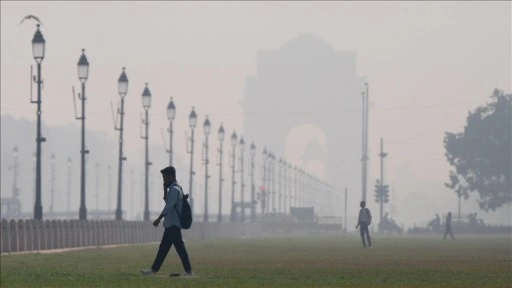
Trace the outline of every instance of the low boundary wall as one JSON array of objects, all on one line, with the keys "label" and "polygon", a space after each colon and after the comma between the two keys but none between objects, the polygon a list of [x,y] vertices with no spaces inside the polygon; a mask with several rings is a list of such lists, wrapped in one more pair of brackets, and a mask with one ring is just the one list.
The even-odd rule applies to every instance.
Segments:
[{"label": "low boundary wall", "polygon": [[[127,244],[135,244],[159,242],[164,230],[162,226],[154,227],[151,222],[133,221],[99,220],[82,221],[78,220],[10,220],[2,219],[0,226],[0,253],[10,253],[59,249]],[[250,223],[222,223],[212,222],[206,223],[198,222],[193,224],[191,228],[182,232],[185,239],[201,239],[224,238],[279,236],[293,236],[307,234],[341,233],[341,226],[334,224],[262,222]]]}]

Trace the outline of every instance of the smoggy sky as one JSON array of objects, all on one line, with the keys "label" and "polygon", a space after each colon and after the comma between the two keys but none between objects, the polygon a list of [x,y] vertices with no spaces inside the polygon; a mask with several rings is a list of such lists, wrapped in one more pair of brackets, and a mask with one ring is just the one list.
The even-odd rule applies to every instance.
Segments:
[{"label": "smoggy sky", "polygon": [[[369,171],[375,178],[379,170],[377,159],[379,140],[382,136],[389,156],[386,165],[388,178],[398,179],[397,170],[407,162],[421,180],[447,181],[449,167],[445,160],[442,142],[445,131],[462,131],[469,110],[485,103],[495,87],[511,92],[511,28],[511,2],[235,2],[106,2],[101,1],[67,2],[19,2],[1,1],[1,114],[34,120],[36,107],[29,102],[30,89],[29,82],[30,65],[35,64],[31,50],[31,42],[35,29],[35,21],[29,20],[18,26],[22,18],[30,13],[38,16],[44,25],[40,28],[46,40],[46,54],[43,64],[43,121],[49,125],[79,125],[74,116],[71,86],[79,87],[76,65],[83,47],[90,63],[90,75],[87,85],[87,128],[106,132],[114,140],[118,135],[113,129],[110,103],[118,101],[117,80],[124,65],[130,82],[126,106],[126,153],[139,152],[145,143],[139,138],[139,114],[142,110],[141,95],[145,82],[149,82],[152,95],[150,142],[162,145],[160,130],[167,128],[166,107],[172,95],[177,106],[176,151],[185,149],[184,131],[188,128],[187,118],[192,106],[196,107],[200,124],[207,113],[216,129],[221,121],[228,130],[243,131],[241,102],[246,77],[255,73],[257,51],[274,50],[302,33],[314,33],[338,51],[355,51],[357,55],[357,74],[369,80],[371,101],[369,131],[370,152],[374,159]],[[343,112],[343,107],[332,108]]]}]

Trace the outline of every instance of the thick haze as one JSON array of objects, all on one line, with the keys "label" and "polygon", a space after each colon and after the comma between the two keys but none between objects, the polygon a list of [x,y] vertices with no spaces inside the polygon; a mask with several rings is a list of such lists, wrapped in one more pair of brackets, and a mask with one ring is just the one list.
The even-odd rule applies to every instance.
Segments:
[{"label": "thick haze", "polygon": [[[233,129],[244,134],[242,104],[247,77],[255,74],[258,50],[276,50],[302,33],[314,34],[339,51],[356,52],[356,74],[367,79],[370,87],[369,152],[369,199],[373,199],[373,183],[379,172],[378,152],[379,139],[383,136],[386,153],[385,177],[394,189],[386,210],[401,223],[423,223],[435,214],[457,210],[457,196],[442,185],[448,180],[449,166],[444,156],[443,140],[444,132],[462,131],[468,111],[486,103],[495,87],[509,93],[512,89],[511,2],[173,2],[11,2],[1,1],[1,115],[36,120],[36,106],[29,102],[30,89],[29,82],[30,65],[36,63],[32,57],[31,44],[36,22],[29,20],[18,26],[24,15],[33,14],[42,20],[41,30],[46,40],[46,55],[42,65],[44,88],[42,92],[44,123],[48,126],[80,126],[74,118],[71,86],[79,87],[76,65],[82,48],[86,49],[90,70],[87,85],[87,128],[103,133],[114,146],[119,134],[113,130],[110,102],[118,101],[117,80],[124,66],[130,83],[126,100],[125,135],[125,152],[134,167],[138,162],[142,168],[144,142],[139,137],[139,114],[142,110],[141,93],[147,81],[153,97],[150,112],[150,145],[163,146],[160,129],[167,129],[166,107],[172,95],[177,107],[174,148],[179,157],[186,159],[184,134],[188,127],[187,117],[193,105],[198,113],[197,150],[203,138],[201,124],[208,113],[215,133],[221,121],[229,134]],[[480,212],[474,195],[463,203],[463,213],[475,212],[489,222],[510,223],[510,205],[493,213]],[[12,145],[6,145],[2,128],[2,197],[10,196],[11,175],[5,169],[11,161]],[[359,188],[349,188],[350,206],[355,213],[361,193]],[[201,158],[196,156],[196,188],[203,192]],[[210,187],[217,187],[217,168],[211,164]],[[167,157],[151,158],[155,168],[167,165]],[[74,181],[78,182],[79,146],[73,148],[76,153]],[[45,155],[51,152],[57,138],[42,144]],[[88,181],[94,180],[93,164],[89,164]],[[217,149],[216,133],[211,134],[212,149]],[[378,216],[378,205],[372,201],[370,207]],[[23,204],[23,211],[31,211],[33,204]],[[331,107],[334,112],[344,113],[344,107]],[[254,139],[260,149],[266,139]],[[182,171],[182,181],[188,180],[188,171]],[[286,153],[293,154],[294,145],[290,143]],[[29,137],[34,143],[30,155],[35,148],[35,133]],[[300,141],[301,134],[294,131],[295,141]],[[113,146],[112,160],[117,156],[117,147]],[[356,162],[353,169],[361,170],[361,162]],[[323,113],[310,106],[311,113]],[[33,197],[22,195],[23,202]],[[282,117],[294,112],[286,110]],[[339,188],[345,184],[331,183]],[[352,153],[362,154],[360,148]],[[33,164],[27,161],[25,168]]]}]

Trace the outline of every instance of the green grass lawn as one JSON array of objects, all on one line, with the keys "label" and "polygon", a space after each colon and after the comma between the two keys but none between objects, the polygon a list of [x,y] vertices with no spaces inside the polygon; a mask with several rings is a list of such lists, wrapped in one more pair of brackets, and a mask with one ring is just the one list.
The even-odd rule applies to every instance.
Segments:
[{"label": "green grass lawn", "polygon": [[[374,249],[362,249],[359,237],[296,238],[217,240],[201,240],[187,241],[186,244],[196,277],[192,279],[160,277],[144,277],[139,274],[139,268],[149,268],[157,251],[157,244],[112,248],[102,248],[50,254],[1,255],[1,287],[216,287],[508,287],[512,287],[512,246],[510,237],[461,238],[454,241],[431,238],[390,238],[374,235]],[[178,257],[173,247],[158,275],[164,276],[174,272],[184,273]]]}]

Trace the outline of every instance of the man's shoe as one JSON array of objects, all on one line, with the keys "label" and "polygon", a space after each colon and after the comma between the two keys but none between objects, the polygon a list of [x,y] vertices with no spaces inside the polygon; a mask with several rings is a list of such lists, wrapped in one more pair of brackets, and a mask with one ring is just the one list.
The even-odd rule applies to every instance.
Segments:
[{"label": "man's shoe", "polygon": [[182,275],[185,277],[193,277],[194,275],[195,274],[191,271],[192,272],[186,272]]},{"label": "man's shoe", "polygon": [[155,272],[150,269],[141,269],[140,272],[142,275],[147,276],[152,276],[156,274]]}]

